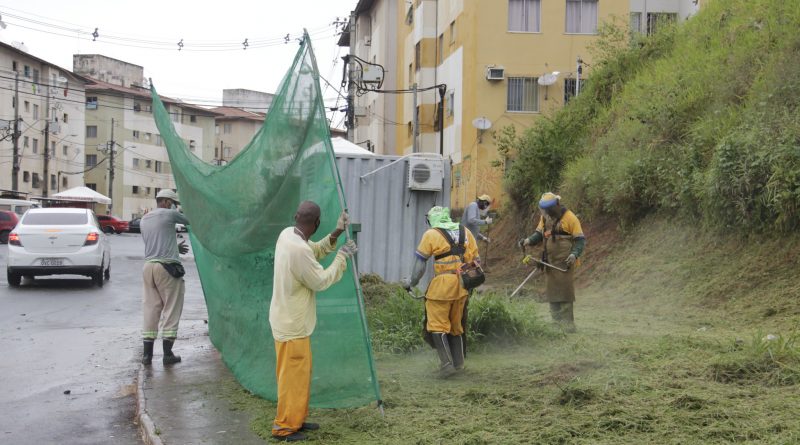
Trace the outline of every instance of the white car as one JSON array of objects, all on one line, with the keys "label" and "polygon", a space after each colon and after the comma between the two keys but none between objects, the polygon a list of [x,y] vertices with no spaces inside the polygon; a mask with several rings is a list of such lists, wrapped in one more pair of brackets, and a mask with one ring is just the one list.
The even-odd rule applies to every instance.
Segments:
[{"label": "white car", "polygon": [[108,239],[103,232],[93,211],[87,209],[69,208],[34,208],[27,211],[13,231],[9,235],[9,242],[7,276],[9,285],[13,287],[20,286],[22,276],[32,278],[36,276],[68,274],[83,275],[91,277],[96,285],[102,286],[105,280],[110,279],[110,261],[111,253]]}]

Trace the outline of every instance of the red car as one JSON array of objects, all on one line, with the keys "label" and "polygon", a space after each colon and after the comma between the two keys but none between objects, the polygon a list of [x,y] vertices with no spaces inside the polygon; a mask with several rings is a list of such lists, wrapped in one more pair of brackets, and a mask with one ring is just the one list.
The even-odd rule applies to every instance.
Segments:
[{"label": "red car", "polygon": [[109,234],[115,233],[118,234],[128,231],[128,222],[117,218],[110,215],[97,215],[98,223],[99,221],[100,226],[104,233]]},{"label": "red car", "polygon": [[19,221],[18,215],[12,211],[0,210],[0,244],[5,244],[8,242],[8,238],[9,234],[17,224]]}]

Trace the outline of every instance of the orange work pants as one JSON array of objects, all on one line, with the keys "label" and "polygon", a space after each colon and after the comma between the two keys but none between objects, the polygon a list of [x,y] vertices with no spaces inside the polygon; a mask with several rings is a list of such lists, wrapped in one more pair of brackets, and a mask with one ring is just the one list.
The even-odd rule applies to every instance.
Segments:
[{"label": "orange work pants", "polygon": [[309,336],[283,342],[275,341],[277,389],[278,396],[277,407],[277,413],[273,423],[272,432],[273,436],[287,436],[299,430],[307,418],[310,396],[312,360]]},{"label": "orange work pants", "polygon": [[427,316],[427,327],[428,332],[442,332],[457,336],[464,333],[462,326],[462,318],[467,299],[469,297],[465,296],[457,300],[436,300],[426,299],[425,305]]}]

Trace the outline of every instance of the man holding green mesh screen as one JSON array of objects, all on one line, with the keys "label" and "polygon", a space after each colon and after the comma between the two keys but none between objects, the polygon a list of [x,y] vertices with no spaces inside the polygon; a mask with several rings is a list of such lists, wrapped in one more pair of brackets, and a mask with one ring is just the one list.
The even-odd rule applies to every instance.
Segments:
[{"label": "man holding green mesh screen", "polygon": [[347,213],[343,212],[338,219],[336,229],[318,243],[309,239],[319,229],[321,213],[320,207],[314,202],[304,201],[299,206],[295,215],[295,226],[284,229],[279,235],[275,250],[273,292],[269,313],[269,319],[275,343],[277,388],[277,412],[272,429],[272,437],[282,441],[299,441],[307,439],[303,431],[320,429],[318,424],[305,422],[309,407],[312,364],[310,338],[316,324],[316,292],[324,290],[340,280],[347,267],[347,259],[356,253],[357,247],[352,240],[341,247],[329,267],[325,269],[318,261],[334,251],[339,236],[344,232],[349,221]]}]

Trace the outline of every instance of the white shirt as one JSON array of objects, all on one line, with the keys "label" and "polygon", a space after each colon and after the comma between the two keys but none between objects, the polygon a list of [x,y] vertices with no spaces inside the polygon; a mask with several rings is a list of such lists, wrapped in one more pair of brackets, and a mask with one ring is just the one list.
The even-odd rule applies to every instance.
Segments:
[{"label": "white shirt", "polygon": [[320,242],[306,241],[296,232],[294,226],[283,230],[279,236],[276,244],[274,265],[273,292],[269,312],[269,320],[275,341],[286,341],[310,336],[313,332],[316,324],[316,292],[324,290],[340,280],[347,267],[345,254],[338,253],[329,267],[325,270],[318,261],[335,250],[335,246],[331,245],[328,234]]}]

